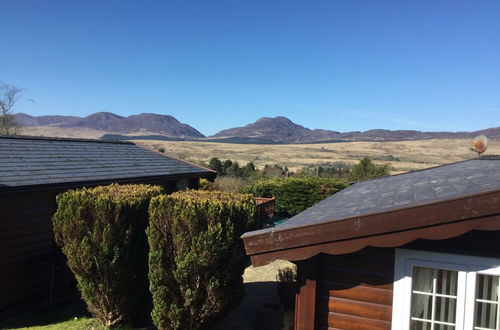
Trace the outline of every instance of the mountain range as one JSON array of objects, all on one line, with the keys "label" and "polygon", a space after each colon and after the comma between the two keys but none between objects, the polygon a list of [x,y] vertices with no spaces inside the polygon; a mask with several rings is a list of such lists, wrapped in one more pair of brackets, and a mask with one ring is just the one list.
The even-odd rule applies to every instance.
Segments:
[{"label": "mountain range", "polygon": [[210,137],[206,137],[196,129],[186,124],[180,122],[172,116],[148,113],[124,117],[108,112],[98,112],[86,117],[66,116],[32,116],[22,113],[16,114],[16,120],[28,129],[24,130],[29,134],[29,127],[40,126],[49,126],[53,128],[71,128],[75,130],[86,128],[102,131],[104,138],[123,139],[164,139],[196,140],[241,143],[302,143],[325,142],[358,141],[396,141],[444,138],[471,138],[482,133],[491,139],[500,139],[500,127],[471,132],[425,132],[413,130],[395,130],[375,129],[366,131],[342,132],[320,129],[309,129],[293,122],[285,117],[278,117],[272,118],[264,117],[249,125],[222,130]]},{"label": "mountain range", "polygon": [[172,116],[148,113],[124,117],[108,112],[98,112],[86,117],[64,116],[41,116],[37,117],[28,115],[23,113],[16,114],[16,118],[17,122],[24,126],[52,126],[64,128],[89,128],[102,131],[137,135],[139,133],[164,135],[169,137],[182,138],[201,138],[205,136],[194,128],[186,124],[180,122]]}]

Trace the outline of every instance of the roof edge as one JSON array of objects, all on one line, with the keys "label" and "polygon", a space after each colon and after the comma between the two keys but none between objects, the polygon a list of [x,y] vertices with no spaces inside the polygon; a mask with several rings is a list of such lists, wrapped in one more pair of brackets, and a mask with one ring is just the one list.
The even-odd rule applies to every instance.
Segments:
[{"label": "roof edge", "polygon": [[[246,233],[241,236],[245,243],[247,255],[255,255],[279,250],[300,248],[306,246],[336,241],[349,240],[368,235],[378,235],[385,232],[410,230],[417,227],[448,223],[459,220],[481,216],[485,216],[494,213],[500,213],[500,188],[469,195],[464,195],[454,198],[401,208],[348,217],[341,219],[288,228],[282,230],[270,229],[259,230]],[[405,218],[404,224],[396,219]]]}]

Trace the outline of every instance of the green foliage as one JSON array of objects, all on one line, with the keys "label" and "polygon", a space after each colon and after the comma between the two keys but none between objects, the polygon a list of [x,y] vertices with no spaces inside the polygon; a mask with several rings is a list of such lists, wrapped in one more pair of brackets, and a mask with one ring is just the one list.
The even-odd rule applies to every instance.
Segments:
[{"label": "green foliage", "polygon": [[148,222],[148,208],[150,199],[162,192],[161,187],[142,185],[113,185],[67,191],[57,196],[58,209],[53,217],[53,227],[56,241],[68,259],[68,265],[75,275],[82,297],[85,301],[89,310],[104,326],[113,327],[123,323],[132,322],[137,310],[141,308],[147,293],[147,259],[148,247],[145,232]]},{"label": "green foliage", "polygon": [[209,325],[237,304],[243,294],[242,276],[245,265],[245,254],[240,235],[254,226],[255,203],[251,195],[234,194],[215,191],[197,191],[191,190],[156,197],[151,200],[150,209],[150,223],[147,231],[150,249],[149,258],[149,276],[154,308],[152,314],[153,323],[160,329],[198,329]]},{"label": "green foliage", "polygon": [[348,186],[344,181],[330,178],[312,177],[284,177],[282,178],[266,178],[260,179],[251,184],[244,187],[242,192],[251,194],[256,197],[275,197],[275,210],[276,214],[282,216],[292,216],[297,214],[327,197]]},{"label": "green foliage", "polygon": [[198,189],[201,190],[214,190],[214,183],[206,179],[202,178],[199,181],[199,185]]},{"label": "green foliage", "polygon": [[223,162],[219,159],[215,157],[211,158],[206,166],[211,169],[217,172],[218,177],[224,176],[240,178],[248,178],[256,174],[257,170],[252,162],[247,163],[245,166],[240,166],[237,161],[226,160]]},{"label": "green foliage", "polygon": [[350,181],[357,181],[364,180],[377,177],[385,176],[389,175],[389,165],[378,165],[373,163],[369,157],[364,157],[358,164],[354,165],[350,173],[349,178]]},{"label": "green foliage", "polygon": [[347,179],[349,177],[350,167],[348,163],[342,162],[331,162],[329,163],[323,163],[315,165],[311,165],[303,168],[296,174],[299,176],[305,175],[306,176],[314,176],[336,178],[343,179]]}]

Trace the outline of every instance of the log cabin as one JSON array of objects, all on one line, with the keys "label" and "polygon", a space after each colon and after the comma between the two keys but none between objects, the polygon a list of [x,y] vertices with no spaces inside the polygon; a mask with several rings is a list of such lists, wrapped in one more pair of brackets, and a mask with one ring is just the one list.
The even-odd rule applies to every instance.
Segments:
[{"label": "log cabin", "polygon": [[254,266],[264,265],[277,259],[293,261],[297,266],[298,286],[295,309],[295,329],[384,329],[388,330],[427,329],[500,329],[500,156],[484,156],[480,158],[408,173],[358,182],[302,212],[277,227],[245,233],[242,237],[248,254]]},{"label": "log cabin", "polygon": [[36,299],[51,300],[57,285],[63,282],[60,277],[68,273],[64,259],[53,239],[51,218],[56,209],[56,195],[69,189],[116,183],[135,183],[161,185],[168,192],[189,187],[195,189],[201,177],[213,181],[216,172],[128,142],[115,142],[81,139],[0,136],[0,316],[3,310],[11,313],[27,303]]}]

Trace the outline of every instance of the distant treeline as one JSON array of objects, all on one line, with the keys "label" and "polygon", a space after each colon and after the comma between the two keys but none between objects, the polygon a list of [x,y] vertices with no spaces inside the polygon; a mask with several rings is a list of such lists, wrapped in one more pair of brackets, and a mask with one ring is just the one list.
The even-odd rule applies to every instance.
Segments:
[{"label": "distant treeline", "polygon": [[311,165],[294,172],[287,167],[276,164],[267,164],[259,170],[252,161],[248,162],[244,165],[240,165],[239,162],[230,160],[221,160],[213,156],[208,162],[202,162],[199,164],[217,172],[218,177],[223,177],[240,178],[250,180],[265,177],[292,177],[313,176],[325,178],[331,178],[344,179],[350,181],[354,181],[365,180],[370,178],[384,176],[389,174],[389,165],[378,165],[372,162],[371,158],[365,157],[357,164],[353,165],[343,162],[322,163],[317,165]]}]

